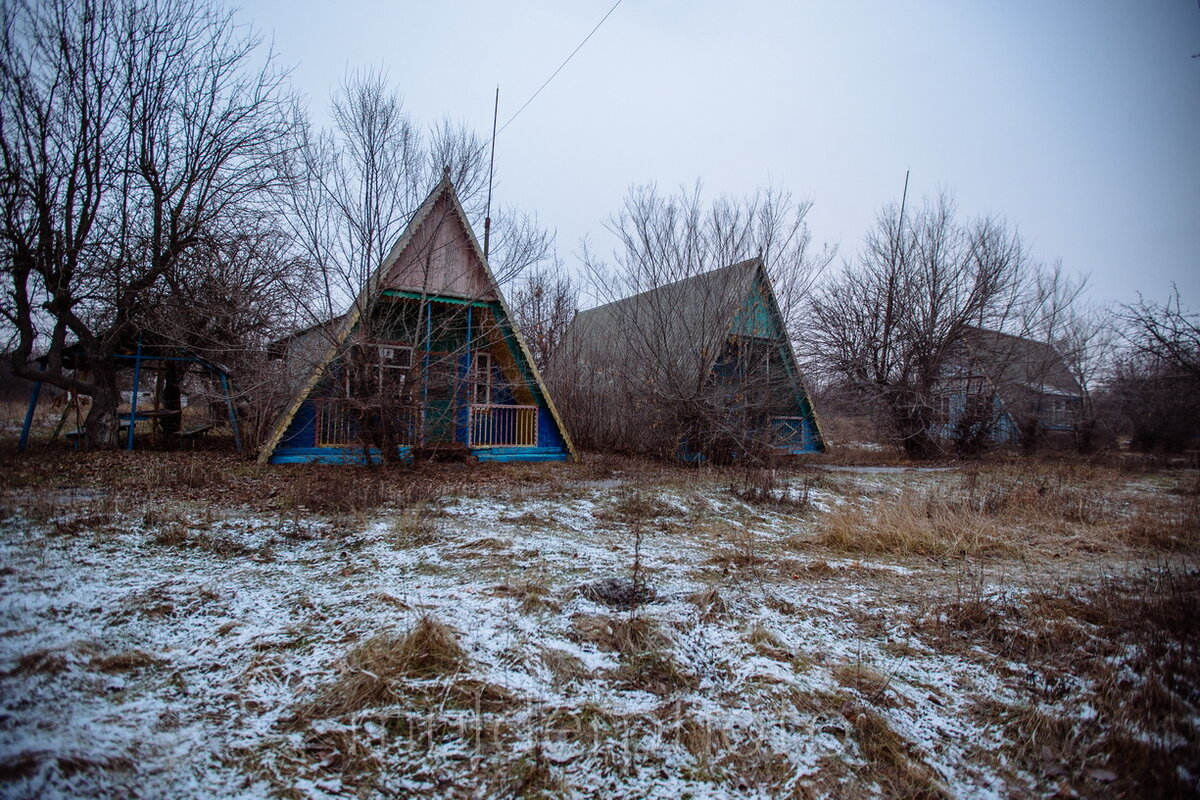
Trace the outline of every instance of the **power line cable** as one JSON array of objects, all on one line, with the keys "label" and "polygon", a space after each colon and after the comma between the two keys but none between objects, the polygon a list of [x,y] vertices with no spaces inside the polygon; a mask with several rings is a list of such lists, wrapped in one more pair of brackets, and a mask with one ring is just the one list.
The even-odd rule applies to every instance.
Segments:
[{"label": "power line cable", "polygon": [[536,98],[562,70],[583,47],[616,9],[624,0],[617,0],[614,4],[579,44],[533,94],[499,129],[496,133],[503,132]]}]

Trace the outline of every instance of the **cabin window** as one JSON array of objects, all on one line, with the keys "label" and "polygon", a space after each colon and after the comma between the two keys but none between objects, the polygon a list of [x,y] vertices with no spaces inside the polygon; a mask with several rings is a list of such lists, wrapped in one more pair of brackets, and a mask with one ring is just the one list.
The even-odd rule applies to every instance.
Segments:
[{"label": "cabin window", "polygon": [[387,397],[402,396],[408,383],[408,377],[413,365],[413,350],[411,346],[396,344],[365,344],[356,346],[351,352],[345,373],[344,388],[347,397],[362,397],[377,394]]},{"label": "cabin window", "polygon": [[491,404],[492,376],[492,357],[490,353],[484,352],[475,352],[472,357],[470,381],[471,389],[471,404],[486,405]]},{"label": "cabin window", "polygon": [[1043,424],[1050,427],[1067,427],[1073,425],[1076,408],[1076,403],[1072,398],[1056,397],[1044,399],[1042,420]]},{"label": "cabin window", "polygon": [[951,420],[952,406],[952,397],[948,394],[938,394],[933,399],[933,419],[936,424],[949,424]]}]

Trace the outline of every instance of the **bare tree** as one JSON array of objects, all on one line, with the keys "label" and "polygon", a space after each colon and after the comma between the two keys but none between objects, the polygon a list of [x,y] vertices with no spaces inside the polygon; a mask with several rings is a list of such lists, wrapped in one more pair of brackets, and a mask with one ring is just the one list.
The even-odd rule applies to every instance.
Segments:
[{"label": "bare tree", "polygon": [[834,278],[813,290],[805,305],[806,333],[800,340],[809,359],[835,375],[888,420],[899,443],[911,456],[926,456],[940,451],[930,432],[935,419],[934,393],[969,327],[998,329],[1015,315],[1028,262],[1020,237],[1000,220],[988,217],[965,225],[956,220],[954,201],[943,194],[902,219],[898,207],[889,205],[880,214],[857,259]]},{"label": "bare tree", "polygon": [[561,262],[556,259],[554,271],[547,269],[538,269],[528,273],[520,280],[513,296],[512,310],[530,348],[533,359],[538,369],[544,371],[577,312],[579,291],[570,277],[563,271]]},{"label": "bare tree", "polygon": [[[331,99],[332,129],[303,128],[297,161],[305,177],[304,185],[286,198],[285,213],[305,258],[315,264],[321,278],[308,305],[312,323],[343,312],[382,262],[432,187],[447,171],[473,227],[480,229],[486,206],[487,142],[466,126],[443,119],[425,130],[404,110],[403,101],[382,69],[367,69],[350,72]],[[532,215],[502,208],[496,214],[490,263],[501,284],[549,256],[551,238]]]},{"label": "bare tree", "polygon": [[1123,338],[1133,350],[1168,365],[1182,375],[1200,378],[1200,314],[1192,313],[1183,306],[1178,289],[1174,288],[1166,303],[1158,304],[1140,297],[1136,304],[1120,306],[1118,317],[1124,324]]},{"label": "bare tree", "polygon": [[[110,445],[114,439],[118,393],[115,353],[137,336],[163,283],[180,272],[191,254],[231,216],[241,214],[285,181],[280,148],[292,137],[285,78],[269,55],[255,63],[259,38],[211,2],[189,0],[7,0],[0,8],[0,156],[3,168],[0,199],[0,245],[10,286],[0,310],[18,334],[12,357],[14,374],[93,396],[85,441],[92,446]],[[88,378],[64,368],[62,351],[73,339],[84,349],[91,371]],[[44,372],[33,362],[38,349],[47,352]]]},{"label": "bare tree", "polygon": [[1114,361],[1107,388],[1109,403],[1120,424],[1130,435],[1132,445],[1138,449],[1178,451],[1193,444],[1200,432],[1200,336],[1200,316],[1188,310],[1182,303],[1178,289],[1174,289],[1167,301],[1161,304],[1140,298],[1138,303],[1120,306],[1116,312],[1122,344]]}]

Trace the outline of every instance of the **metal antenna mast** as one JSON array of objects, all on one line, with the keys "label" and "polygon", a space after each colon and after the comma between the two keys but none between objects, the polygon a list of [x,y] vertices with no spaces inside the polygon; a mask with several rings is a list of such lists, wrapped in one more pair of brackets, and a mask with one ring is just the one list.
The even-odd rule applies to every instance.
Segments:
[{"label": "metal antenna mast", "polygon": [[889,361],[890,339],[893,320],[897,272],[897,256],[902,262],[903,258],[902,238],[903,232],[903,224],[910,170],[906,170],[906,174],[896,234],[891,244],[891,268],[888,275],[888,287],[884,319],[884,330],[881,357],[879,363],[881,371],[887,371],[890,367]]},{"label": "metal antenna mast", "polygon": [[495,147],[498,110],[499,86],[496,87],[493,121],[493,128],[491,142],[491,150],[489,162],[488,190],[484,226],[484,238],[483,251],[485,262],[489,254],[491,220],[490,213],[492,197],[493,180]]}]

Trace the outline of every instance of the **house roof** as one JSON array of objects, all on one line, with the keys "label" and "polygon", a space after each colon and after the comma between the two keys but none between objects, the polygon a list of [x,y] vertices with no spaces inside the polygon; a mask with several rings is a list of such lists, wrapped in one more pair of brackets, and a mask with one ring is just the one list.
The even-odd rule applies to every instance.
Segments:
[{"label": "house roof", "polygon": [[671,394],[686,396],[699,389],[723,346],[736,312],[743,306],[763,263],[755,258],[687,278],[578,313],[552,358],[549,373],[581,368],[601,372],[613,368],[632,373],[640,380],[664,384]]},{"label": "house roof", "polygon": [[1001,394],[1016,389],[1030,390],[1045,394],[1057,394],[1067,396],[1081,396],[1083,391],[1078,379],[1069,369],[1059,352],[1049,343],[992,330],[972,327],[967,329],[964,339],[968,351],[979,368]]},{"label": "house roof", "polygon": [[[358,295],[344,314],[309,328],[327,325],[336,330],[323,357],[313,367],[311,373],[293,399],[276,420],[259,454],[259,463],[266,463],[278,445],[295,415],[305,400],[318,385],[339,350],[363,316],[386,288],[415,289],[422,292],[431,291],[425,284],[410,285],[403,280],[412,274],[394,274],[407,250],[423,232],[422,228],[442,199],[448,203],[448,215],[461,224],[468,248],[483,270],[489,298],[498,302],[521,353],[562,435],[572,459],[578,458],[575,448],[539,373],[521,333],[485,258],[455,190],[447,167],[441,180],[431,191],[409,221],[400,237],[363,286]],[[430,246],[437,249],[437,243],[431,240]]]},{"label": "house roof", "polygon": [[[632,377],[649,391],[660,391],[675,397],[689,397],[701,392],[731,332],[737,314],[744,308],[756,281],[761,280],[776,318],[780,315],[771,282],[761,258],[753,258],[645,291],[577,314],[551,360],[548,372],[555,377],[582,369],[599,375],[612,369]],[[782,338],[794,366],[795,356],[785,332]],[[807,396],[804,385],[796,387]]]}]

